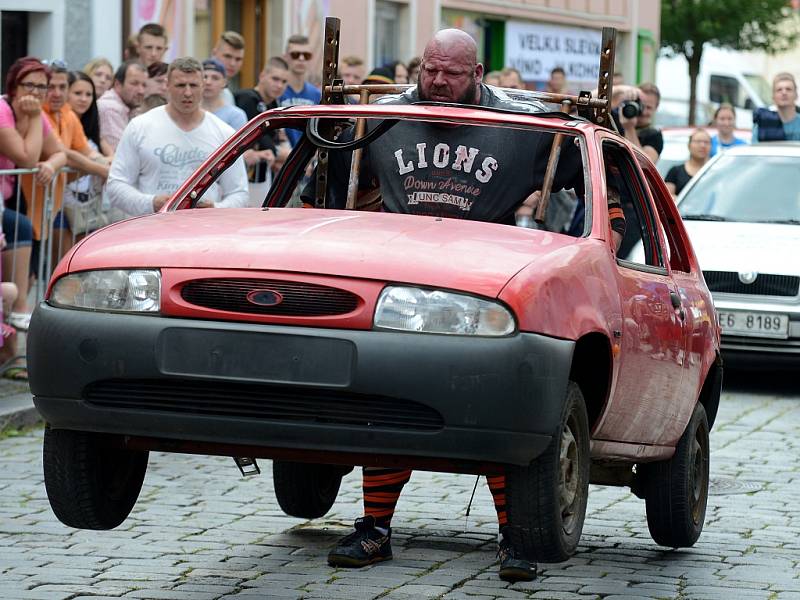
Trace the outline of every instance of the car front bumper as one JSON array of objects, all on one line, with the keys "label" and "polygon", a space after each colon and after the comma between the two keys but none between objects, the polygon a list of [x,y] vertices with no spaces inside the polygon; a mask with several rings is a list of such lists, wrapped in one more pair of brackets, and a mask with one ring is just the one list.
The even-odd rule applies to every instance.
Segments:
[{"label": "car front bumper", "polygon": [[341,330],[171,318],[148,315],[114,314],[56,308],[44,303],[35,311],[29,332],[28,361],[31,388],[37,408],[52,427],[203,444],[279,448],[311,453],[348,453],[526,465],[544,451],[558,427],[575,343],[525,332],[502,339],[373,331]]}]

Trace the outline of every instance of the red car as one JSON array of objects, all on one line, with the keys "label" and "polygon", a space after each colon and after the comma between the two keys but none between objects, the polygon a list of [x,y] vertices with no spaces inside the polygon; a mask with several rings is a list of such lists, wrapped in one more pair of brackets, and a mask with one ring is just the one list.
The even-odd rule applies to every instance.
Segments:
[{"label": "red car", "polygon": [[[324,516],[335,500],[342,475],[355,465],[385,465],[464,473],[507,473],[507,503],[513,520],[530,533],[531,553],[544,562],[563,560],[575,552],[583,526],[589,483],[629,486],[646,501],[649,529],[658,544],[677,547],[693,545],[702,530],[709,480],[709,433],[717,410],[721,384],[720,333],[712,302],[679,214],[652,162],[617,134],[580,117],[562,113],[507,112],[476,106],[378,105],[297,107],[267,112],[250,122],[201,166],[160,213],[112,224],[79,242],[58,267],[30,325],[28,362],[34,402],[45,419],[44,472],[50,504],[61,522],[79,528],[112,529],[126,519],[141,489],[150,450],[234,456],[243,469],[256,458],[273,458],[276,495],[286,513],[309,518]],[[329,144],[328,167],[337,170],[336,152],[363,151],[365,160],[391,128],[423,123],[438,127],[443,136],[475,127],[480,139],[515,145],[520,163],[543,171],[525,136],[564,136],[563,148],[579,158],[567,232],[513,226],[513,219],[491,222],[375,210],[377,194],[355,196],[365,210],[324,210],[299,206],[298,197],[313,205],[321,180],[306,182],[313,155]],[[197,210],[189,209],[252,141],[270,130],[288,127],[307,131],[276,178],[262,208]],[[406,181],[423,193],[414,200],[459,205],[482,161],[455,147],[449,156],[437,145],[397,164],[420,170],[423,163],[456,172],[446,193],[424,188],[424,178]],[[627,239],[618,251],[609,224],[608,195],[621,197],[629,236],[645,246],[645,261],[626,259]],[[342,142],[354,119],[366,119],[365,137]],[[493,171],[502,186],[528,172]],[[334,171],[320,184],[333,187],[348,174]],[[567,180],[563,155],[554,180]]]}]

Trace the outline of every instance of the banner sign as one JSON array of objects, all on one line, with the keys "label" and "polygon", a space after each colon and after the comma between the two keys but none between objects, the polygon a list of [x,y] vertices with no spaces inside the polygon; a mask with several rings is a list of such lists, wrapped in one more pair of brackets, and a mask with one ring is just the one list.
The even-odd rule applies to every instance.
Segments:
[{"label": "banner sign", "polygon": [[505,28],[505,65],[519,70],[524,81],[548,81],[552,69],[556,67],[564,68],[568,82],[596,82],[598,77],[599,63],[602,35],[600,30],[560,26],[529,22],[507,21]]}]

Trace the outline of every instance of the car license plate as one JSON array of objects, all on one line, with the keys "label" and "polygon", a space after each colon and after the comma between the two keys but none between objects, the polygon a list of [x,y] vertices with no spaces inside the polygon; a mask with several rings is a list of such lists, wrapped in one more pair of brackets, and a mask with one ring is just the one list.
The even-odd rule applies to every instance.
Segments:
[{"label": "car license plate", "polygon": [[780,338],[788,338],[788,331],[789,319],[787,314],[779,314],[743,311],[718,311],[722,333],[726,335],[735,335]]}]

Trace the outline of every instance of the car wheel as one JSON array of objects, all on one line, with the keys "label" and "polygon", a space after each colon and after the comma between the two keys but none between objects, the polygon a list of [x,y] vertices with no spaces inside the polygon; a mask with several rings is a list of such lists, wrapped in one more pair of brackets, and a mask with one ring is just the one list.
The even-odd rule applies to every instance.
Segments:
[{"label": "car wheel", "polygon": [[278,461],[273,461],[273,479],[276,498],[281,508],[287,515],[300,518],[311,519],[322,517],[328,512],[336,500],[343,475],[353,468],[331,465]]},{"label": "car wheel", "polygon": [[526,554],[542,562],[560,562],[566,560],[575,553],[582,532],[588,497],[590,458],[589,426],[585,403],[580,389],[576,383],[569,382],[562,411],[561,424],[546,451],[528,467],[508,467],[506,473],[506,505],[510,524],[520,529],[522,541]]},{"label": "car wheel", "polygon": [[660,545],[675,548],[693,546],[702,532],[707,504],[709,484],[709,431],[706,413],[702,404],[698,403],[671,459],[642,465],[637,468],[643,477],[648,527],[654,541]]},{"label": "car wheel", "polygon": [[110,447],[102,443],[102,437],[97,433],[47,428],[44,433],[43,454],[44,479],[47,495],[54,514],[65,525],[76,528],[99,530],[113,529],[122,523],[130,513],[138,497],[146,471],[149,452]]}]

